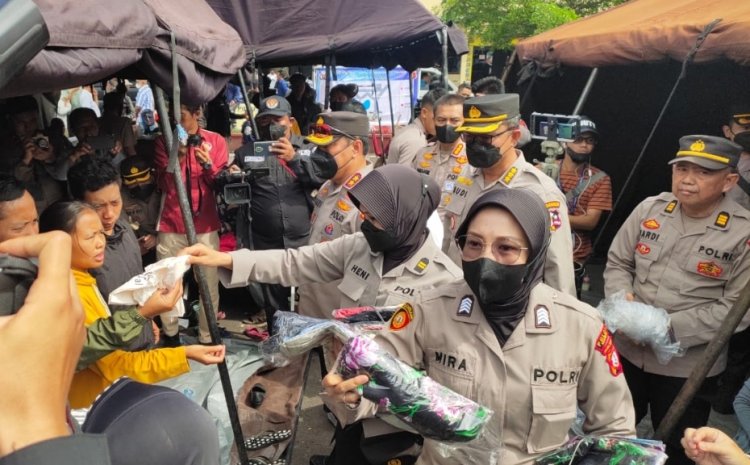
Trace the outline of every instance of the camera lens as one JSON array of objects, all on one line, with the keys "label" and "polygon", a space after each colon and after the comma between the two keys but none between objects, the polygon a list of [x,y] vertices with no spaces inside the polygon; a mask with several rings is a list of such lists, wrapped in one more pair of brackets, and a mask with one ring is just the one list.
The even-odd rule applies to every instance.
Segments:
[{"label": "camera lens", "polygon": [[34,140],[36,146],[41,149],[47,149],[50,147],[49,142],[45,137],[40,137]]}]

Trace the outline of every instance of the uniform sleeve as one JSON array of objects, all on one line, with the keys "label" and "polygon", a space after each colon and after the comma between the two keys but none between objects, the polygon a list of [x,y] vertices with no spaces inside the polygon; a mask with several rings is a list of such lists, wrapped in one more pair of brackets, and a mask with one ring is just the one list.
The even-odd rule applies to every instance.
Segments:
[{"label": "uniform sleeve", "polygon": [[110,453],[108,447],[106,435],[84,434],[77,434],[69,436],[52,439],[33,444],[0,458],[0,465],[77,465],[81,464],[94,465],[110,465]]},{"label": "uniform sleeve", "polygon": [[114,312],[111,317],[97,319],[87,327],[86,339],[76,369],[77,371],[81,370],[115,350],[125,348],[141,334],[144,325],[151,321],[138,314],[137,308],[133,307],[127,310]]},{"label": "uniform sleeve", "polygon": [[152,384],[191,371],[186,355],[185,346],[176,348],[163,348],[146,351],[131,352],[115,351],[95,362],[96,369],[111,383],[123,376],[129,377],[136,381]]},{"label": "uniform sleeve", "polygon": [[603,276],[605,287],[605,296],[609,296],[621,290],[629,293],[633,293],[633,282],[635,274],[635,263],[634,258],[635,248],[637,244],[640,230],[639,226],[644,208],[642,203],[634,210],[621,227],[615,236],[612,242],[608,253],[607,262]]},{"label": "uniform sleeve", "polygon": [[587,337],[589,348],[588,359],[583,368],[578,385],[578,403],[586,418],[582,428],[586,434],[605,435],[635,436],[635,416],[632,398],[623,373],[619,355],[616,350],[612,336],[603,324],[598,329],[592,326],[590,330],[596,338]]},{"label": "uniform sleeve", "polygon": [[[670,314],[672,329],[682,348],[686,348],[708,343],[714,338],[716,331],[725,319],[729,311],[738,298],[741,292],[750,280],[750,247],[745,246],[740,256],[736,258],[732,265],[731,276],[725,287],[722,297],[708,304],[700,305]],[[750,326],[750,312],[746,313],[736,331],[740,331]]]},{"label": "uniform sleeve", "polygon": [[219,277],[223,285],[228,288],[245,286],[251,282],[256,282],[270,284],[280,284],[284,286],[296,286],[315,283],[326,283],[341,279],[344,275],[346,261],[346,257],[361,239],[359,234],[344,236],[335,240],[302,247],[296,249],[251,251],[245,249],[232,252],[233,270],[219,269]]},{"label": "uniform sleeve", "polygon": [[547,204],[552,200],[558,206],[550,210],[550,215],[559,214],[560,226],[551,233],[550,243],[546,256],[544,271],[544,280],[547,285],[572,296],[576,296],[575,279],[574,275],[572,233],[568,216],[567,207],[563,196],[560,192],[559,195],[552,196],[548,194],[544,199]]}]

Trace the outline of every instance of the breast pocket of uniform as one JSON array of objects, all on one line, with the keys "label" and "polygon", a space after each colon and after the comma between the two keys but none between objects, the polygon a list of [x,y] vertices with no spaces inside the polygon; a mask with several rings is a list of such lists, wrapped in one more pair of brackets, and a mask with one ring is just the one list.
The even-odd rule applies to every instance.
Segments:
[{"label": "breast pocket of uniform", "polygon": [[576,416],[576,386],[565,386],[540,385],[531,387],[532,391],[532,419],[527,444],[527,452],[532,453],[538,453],[550,451],[563,444],[567,439],[568,432]]},{"label": "breast pocket of uniform", "polygon": [[346,273],[338,287],[339,291],[354,304],[359,301],[367,287],[367,283],[365,281],[350,273]]},{"label": "breast pocket of uniform", "polygon": [[647,242],[637,242],[634,253],[635,269],[635,273],[638,280],[642,283],[646,281],[653,263],[657,261],[661,252],[662,247],[660,244]]},{"label": "breast pocket of uniform", "polygon": [[689,255],[684,271],[686,271],[684,279],[680,282],[680,293],[689,296],[694,296],[706,299],[717,299],[723,296],[725,287],[730,271],[731,264],[727,262],[714,259],[700,255]]}]

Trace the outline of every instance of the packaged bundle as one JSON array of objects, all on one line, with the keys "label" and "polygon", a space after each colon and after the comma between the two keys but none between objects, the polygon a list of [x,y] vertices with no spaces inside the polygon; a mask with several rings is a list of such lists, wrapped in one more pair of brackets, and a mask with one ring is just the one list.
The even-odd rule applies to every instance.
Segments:
[{"label": "packaged bundle", "polygon": [[535,463],[539,465],[663,465],[667,459],[663,442],[634,438],[626,438],[611,436],[575,436],[562,447],[537,459]]}]

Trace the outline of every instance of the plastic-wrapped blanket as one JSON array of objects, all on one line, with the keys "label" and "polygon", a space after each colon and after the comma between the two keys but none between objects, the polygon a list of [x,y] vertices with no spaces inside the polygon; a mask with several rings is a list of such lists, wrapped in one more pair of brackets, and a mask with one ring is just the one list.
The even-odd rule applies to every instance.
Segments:
[{"label": "plastic-wrapped blanket", "polygon": [[660,363],[666,364],[675,356],[682,356],[685,352],[680,347],[679,341],[673,341],[670,335],[670,317],[664,309],[654,307],[641,302],[629,301],[625,298],[625,291],[620,291],[599,302],[598,309],[612,333],[620,332],[635,342],[642,344],[649,344]]},{"label": "plastic-wrapped blanket", "polygon": [[659,441],[631,438],[624,438],[612,436],[578,436],[573,438],[562,447],[537,459],[535,463],[539,465],[663,465],[667,459],[664,444]]},{"label": "plastic-wrapped blanket", "polygon": [[[143,305],[158,288],[172,289],[183,277],[190,268],[188,262],[189,256],[168,257],[146,267],[144,273],[138,274],[110,293],[108,301],[109,305]],[[170,317],[182,317],[185,312],[183,299],[179,299],[175,307],[162,315]]]}]

